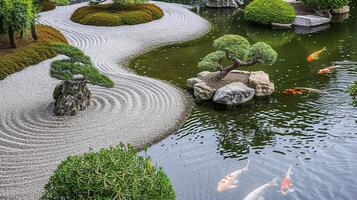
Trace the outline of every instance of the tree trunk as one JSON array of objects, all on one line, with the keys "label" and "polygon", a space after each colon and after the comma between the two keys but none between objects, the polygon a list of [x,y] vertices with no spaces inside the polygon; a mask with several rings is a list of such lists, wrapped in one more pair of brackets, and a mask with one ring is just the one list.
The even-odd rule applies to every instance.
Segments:
[{"label": "tree trunk", "polygon": [[37,35],[36,28],[35,24],[32,24],[31,27],[31,31],[32,37],[36,42],[38,38]]},{"label": "tree trunk", "polygon": [[22,30],[20,33],[20,37],[22,40],[24,33]]},{"label": "tree trunk", "polygon": [[238,62],[235,62],[234,64],[228,67],[223,69],[220,71],[215,75],[210,78],[210,80],[215,82],[220,80],[224,78],[228,73],[237,68],[242,65]]},{"label": "tree trunk", "polygon": [[11,30],[10,29],[9,34],[8,32],[10,42],[11,48],[17,48],[16,40],[15,37],[15,33]]}]

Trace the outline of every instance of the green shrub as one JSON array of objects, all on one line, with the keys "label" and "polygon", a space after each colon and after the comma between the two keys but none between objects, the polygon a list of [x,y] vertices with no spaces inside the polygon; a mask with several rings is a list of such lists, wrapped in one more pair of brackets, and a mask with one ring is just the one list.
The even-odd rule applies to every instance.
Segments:
[{"label": "green shrub", "polygon": [[295,20],[296,15],[295,11],[293,7],[283,0],[255,0],[247,6],[246,7],[245,12],[245,16],[246,20],[252,21],[258,23],[265,24],[269,24],[273,22],[280,23],[291,23]]},{"label": "green shrub", "polygon": [[33,42],[20,48],[11,50],[3,54],[0,54],[0,81],[6,77],[11,74],[21,70],[31,65],[37,64],[43,61],[56,56],[56,52],[51,48],[50,43],[57,42],[67,43],[67,41],[61,33],[55,29],[48,26],[42,25],[38,25],[36,26],[38,37],[38,42]]},{"label": "green shrub", "polygon": [[127,148],[122,145],[115,147],[111,147],[107,149],[102,149],[98,152],[89,152],[82,155],[74,156],[69,157],[60,164],[45,186],[45,190],[41,199],[44,200],[56,200],[60,199],[73,200],[105,200],[119,199],[134,200],[175,200],[175,193],[169,179],[161,168],[157,169],[153,166],[150,158],[141,157],[136,155],[136,150],[130,146]]},{"label": "green shrub", "polygon": [[353,103],[356,107],[357,105],[357,81],[355,81],[348,89],[349,94],[352,96],[353,100]]},{"label": "green shrub", "polygon": [[340,8],[344,6],[349,4],[349,0],[302,0],[304,3],[308,5],[313,7],[314,9],[319,10],[323,10],[336,8]]},{"label": "green shrub", "polygon": [[94,5],[82,7],[78,9],[73,13],[71,17],[72,21],[82,24],[88,25],[101,26],[109,26],[130,25],[139,24],[148,22],[159,19],[164,15],[163,11],[157,6],[153,4],[136,4],[124,5],[117,7],[112,4],[100,4],[98,5]]}]

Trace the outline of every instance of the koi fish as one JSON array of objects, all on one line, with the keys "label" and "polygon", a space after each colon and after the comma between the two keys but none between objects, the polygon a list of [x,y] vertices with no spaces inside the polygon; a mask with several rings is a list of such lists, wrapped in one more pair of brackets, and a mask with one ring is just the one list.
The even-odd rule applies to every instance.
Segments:
[{"label": "koi fish", "polygon": [[315,60],[319,59],[319,55],[323,52],[327,50],[325,46],[324,48],[320,50],[315,52],[309,56],[307,57],[307,61],[310,62],[314,61]]},{"label": "koi fish", "polygon": [[271,187],[278,186],[277,179],[278,181],[278,178],[274,178],[269,182],[259,187],[247,195],[244,199],[245,200],[264,200],[264,198],[263,196],[266,190]]},{"label": "koi fish", "polygon": [[331,67],[327,67],[323,69],[319,70],[318,74],[323,75],[328,73],[332,73],[330,72],[336,68],[336,66],[329,66]]},{"label": "koi fish", "polygon": [[235,188],[237,187],[236,185],[238,182],[238,177],[243,174],[243,173],[248,171],[248,167],[250,162],[249,159],[245,167],[241,169],[237,170],[233,172],[232,172],[226,176],[219,182],[218,181],[217,187],[217,191],[222,192],[226,190]]},{"label": "koi fish", "polygon": [[294,190],[290,188],[292,188],[292,184],[290,176],[292,174],[291,169],[292,171],[292,166],[291,164],[287,172],[285,177],[284,178],[281,183],[280,190],[280,191],[283,195],[287,195],[288,193],[293,191]]},{"label": "koi fish", "polygon": [[317,93],[321,93],[321,91],[317,89],[302,87],[294,87],[296,88],[291,88],[284,90],[283,94],[288,95],[305,94],[303,93],[310,92]]}]

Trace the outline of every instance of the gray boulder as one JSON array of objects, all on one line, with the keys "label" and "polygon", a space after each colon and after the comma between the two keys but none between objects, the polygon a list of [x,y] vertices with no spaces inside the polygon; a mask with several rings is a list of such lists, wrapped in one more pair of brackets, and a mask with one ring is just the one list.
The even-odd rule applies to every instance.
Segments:
[{"label": "gray boulder", "polygon": [[201,101],[206,101],[211,99],[215,92],[215,90],[210,87],[204,82],[202,81],[203,82],[199,82],[194,85],[194,95],[196,99],[196,100]]},{"label": "gray boulder", "polygon": [[189,78],[191,79],[187,79],[187,86],[190,88],[194,88],[194,85],[198,83],[204,81],[198,78]]},{"label": "gray boulder", "polygon": [[270,96],[275,90],[275,88],[274,83],[271,82],[268,74],[262,71],[259,71],[255,72],[251,72],[249,79],[249,86],[255,90],[255,97],[263,97]]},{"label": "gray boulder", "polygon": [[255,91],[254,89],[248,87],[244,84],[240,82],[235,82],[221,88],[217,90],[212,100],[216,103],[223,104],[229,106],[233,106],[241,104],[246,102],[250,100],[254,97]]},{"label": "gray boulder", "polygon": [[54,114],[58,116],[64,116],[62,115],[71,116],[76,115],[80,111],[84,110],[89,105],[91,96],[92,96],[90,91],[87,86],[87,82],[84,80],[75,80],[71,81],[63,81],[57,85],[53,93],[53,97],[55,101],[54,108]]}]

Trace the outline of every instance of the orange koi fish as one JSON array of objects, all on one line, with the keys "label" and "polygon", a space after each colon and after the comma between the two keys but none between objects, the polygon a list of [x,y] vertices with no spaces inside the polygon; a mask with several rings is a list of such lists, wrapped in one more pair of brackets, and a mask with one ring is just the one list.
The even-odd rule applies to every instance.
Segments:
[{"label": "orange koi fish", "polygon": [[283,195],[287,195],[288,193],[293,191],[292,186],[293,185],[291,181],[291,178],[290,177],[292,173],[291,170],[292,170],[292,166],[291,164],[287,172],[285,177],[284,178],[281,183],[280,191]]},{"label": "orange koi fish", "polygon": [[283,93],[283,94],[288,95],[294,95],[298,94],[300,95],[305,93],[308,92],[321,93],[321,91],[317,89],[310,88],[300,87],[294,87],[296,88],[292,88],[286,89]]},{"label": "orange koi fish", "polygon": [[248,159],[247,165],[243,168],[235,171],[231,173],[226,176],[218,183],[217,187],[217,191],[222,192],[226,190],[235,188],[237,187],[236,185],[238,182],[238,177],[248,170],[249,163],[250,163]]},{"label": "orange koi fish", "polygon": [[320,50],[315,52],[309,56],[307,57],[307,61],[310,62],[314,61],[315,60],[319,59],[319,55],[323,52],[327,50],[325,46],[324,48]]},{"label": "orange koi fish", "polygon": [[327,67],[323,69],[319,70],[318,74],[321,75],[327,74],[328,73],[332,73],[330,72],[336,68],[336,66],[329,66],[331,67]]}]

